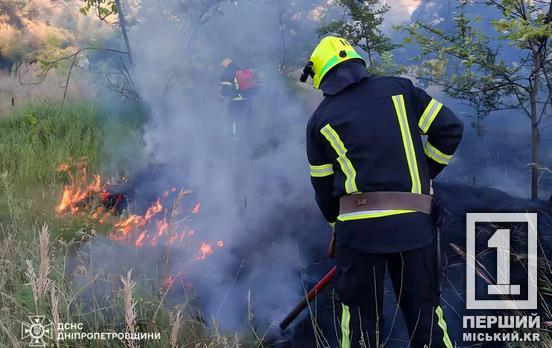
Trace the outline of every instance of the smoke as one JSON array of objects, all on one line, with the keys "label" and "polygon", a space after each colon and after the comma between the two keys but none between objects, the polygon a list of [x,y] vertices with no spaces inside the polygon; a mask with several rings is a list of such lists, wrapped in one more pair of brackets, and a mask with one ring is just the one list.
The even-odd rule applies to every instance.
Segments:
[{"label": "smoke", "polygon": [[[529,198],[531,179],[530,154],[531,148],[530,123],[522,110],[511,110],[499,111],[492,113],[483,119],[478,128],[476,124],[476,112],[466,104],[445,95],[436,88],[428,88],[428,93],[449,106],[465,124],[462,142],[455,153],[452,163],[436,178],[440,182],[448,182],[465,184],[476,187],[492,187],[521,198]],[[539,182],[540,199],[547,199],[552,192],[550,184],[552,177],[548,171],[543,170]],[[550,145],[543,136],[539,145],[539,163],[548,168],[551,166]],[[546,123],[541,128],[544,135],[546,131]]]},{"label": "smoke", "polygon": [[[288,220],[301,215],[293,209],[312,200],[304,144],[304,129],[309,113],[289,91],[290,82],[276,71],[283,57],[283,47],[279,3],[248,2],[240,4],[192,2],[185,8],[167,8],[155,1],[144,1],[136,17],[140,24],[130,34],[134,55],[134,80],[141,98],[149,108],[149,118],[143,133],[145,147],[139,158],[145,162],[170,168],[163,179],[170,183],[185,183],[193,192],[194,198],[202,203],[202,212],[196,223],[196,233],[206,240],[223,240],[226,246],[192,270],[191,276],[199,279],[197,291],[207,316],[215,315],[226,327],[234,328],[243,324],[250,306],[258,323],[265,324],[281,319],[301,295],[301,281],[298,275],[299,257],[297,241],[299,230]],[[254,99],[252,118],[238,121],[238,137],[233,139],[226,103],[219,102],[221,62],[227,56],[243,67],[254,68],[260,80],[259,95]],[[176,274],[182,265],[172,265],[171,273]]]},{"label": "smoke", "polygon": [[403,23],[407,21],[411,18],[412,13],[418,8],[420,4],[420,0],[395,0],[391,1],[383,1],[383,4],[390,6],[390,13],[385,19],[386,24],[390,26],[399,24]]},{"label": "smoke", "polygon": [[[222,240],[226,246],[188,270],[184,261],[171,264],[170,274],[186,273],[187,279],[193,279],[207,319],[214,315],[227,328],[239,328],[252,313],[256,322],[265,326],[284,317],[303,291],[298,271],[307,246],[298,245],[298,240],[306,240],[305,234],[321,233],[313,230],[301,231],[305,218],[321,221],[321,216],[307,215],[300,208],[313,204],[304,145],[304,128],[310,111],[299,100],[317,101],[319,96],[308,94],[276,71],[283,60],[301,57],[300,52],[287,52],[286,37],[293,35],[296,49],[300,36],[313,43],[314,29],[303,26],[300,33],[287,29],[283,37],[282,8],[280,2],[200,2],[172,3],[144,0],[132,19],[140,24],[131,28],[130,38],[134,61],[133,78],[141,99],[148,108],[148,120],[143,131],[144,150],[132,156],[136,161],[150,165],[162,165],[165,170],[159,179],[168,188],[176,182],[193,190],[193,199],[202,202],[202,215],[195,217],[196,233],[204,240]],[[243,67],[255,68],[260,84],[260,93],[254,100],[252,118],[238,120],[238,138],[231,137],[231,123],[226,103],[218,102],[220,63],[227,56]],[[466,160],[470,156],[473,135],[466,137],[457,162],[439,178],[445,181],[472,173],[472,164]],[[150,256],[142,258],[141,273],[149,273],[156,263]],[[120,256],[115,260],[105,257],[100,244],[97,259],[110,263],[125,264]],[[487,182],[503,176],[493,168],[483,169]],[[503,183],[508,186],[514,183],[513,179]],[[175,249],[179,253],[189,253],[184,249]],[[486,147],[481,153],[491,152]]]}]

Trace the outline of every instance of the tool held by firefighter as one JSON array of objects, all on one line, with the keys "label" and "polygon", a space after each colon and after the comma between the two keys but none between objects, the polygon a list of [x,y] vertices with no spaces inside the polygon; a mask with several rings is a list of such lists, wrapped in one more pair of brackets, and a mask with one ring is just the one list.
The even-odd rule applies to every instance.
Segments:
[{"label": "tool held by firefighter", "polygon": [[305,295],[305,296],[293,309],[279,324],[280,330],[284,331],[299,315],[311,302],[329,283],[334,277],[336,272],[336,268],[335,266]]},{"label": "tool held by firefighter", "polygon": [[341,347],[381,346],[382,314],[385,272],[389,272],[398,303],[404,315],[412,347],[453,347],[440,303],[438,239],[435,202],[430,193],[430,182],[451,162],[463,132],[463,125],[451,110],[406,79],[398,77],[376,77],[368,73],[365,61],[344,38],[329,36],[322,39],[313,51],[299,80],[304,81],[311,77],[314,88],[323,91],[324,99],[308,121],[306,141],[311,181],[315,191],[315,199],[323,215],[329,223],[335,223],[335,234],[328,253],[336,256],[335,289],[341,300]]}]

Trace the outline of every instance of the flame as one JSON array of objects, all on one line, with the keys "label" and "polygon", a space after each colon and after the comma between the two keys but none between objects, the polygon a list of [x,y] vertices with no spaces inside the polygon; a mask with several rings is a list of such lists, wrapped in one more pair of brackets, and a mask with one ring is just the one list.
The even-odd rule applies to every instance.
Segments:
[{"label": "flame", "polygon": [[[180,279],[181,281],[184,277],[184,273],[183,271],[179,271],[176,275],[168,274],[163,281],[162,285],[165,290],[169,290],[172,286],[176,280]],[[188,288],[192,288],[193,287],[191,283],[187,283],[184,285]]]},{"label": "flame", "polygon": [[150,245],[154,246],[156,245],[158,240],[164,233],[167,229],[168,229],[169,225],[165,219],[161,221],[157,221],[156,233],[150,241]]},{"label": "flame", "polygon": [[[206,242],[202,242],[199,251],[198,255],[196,256],[196,260],[204,260],[215,251],[212,245]],[[215,244],[217,248],[221,248],[224,247],[224,243],[221,239],[215,243]]]},{"label": "flame", "polygon": [[141,232],[137,239],[136,238],[135,245],[137,247],[142,247],[143,245],[143,241],[146,236],[146,231],[142,231],[144,232]]},{"label": "flame", "polygon": [[210,255],[213,253],[213,249],[212,249],[211,245],[203,241],[199,249],[199,253],[196,257],[196,260],[204,260]]},{"label": "flame", "polygon": [[66,173],[69,176],[70,184],[65,186],[63,192],[60,202],[55,209],[56,213],[59,214],[66,212],[77,213],[82,206],[86,205],[88,199],[90,199],[93,195],[102,191],[102,187],[101,176],[98,174],[94,174],[90,182],[87,173],[86,161],[82,159],[80,168],[78,168],[78,174],[76,177],[71,171],[72,166],[67,163],[61,163],[58,167],[58,171]]},{"label": "flame", "polygon": [[[85,209],[89,209],[88,216],[100,224],[110,223],[109,231],[109,238],[114,241],[128,243],[137,248],[148,246],[154,247],[160,243],[165,243],[169,246],[177,244],[184,246],[189,250],[197,250],[196,254],[191,254],[192,260],[204,260],[217,250],[224,247],[224,240],[206,241],[197,240],[199,233],[189,227],[180,229],[179,224],[182,220],[175,223],[176,214],[181,211],[180,208],[174,208],[173,212],[169,212],[162,202],[168,200],[171,193],[178,191],[174,186],[167,190],[160,192],[159,199],[153,202],[144,214],[131,214],[116,222],[111,219],[112,211],[102,205],[93,205],[93,199],[97,199],[101,202],[123,199],[122,194],[112,192],[107,190],[109,182],[103,182],[99,174],[87,175],[86,160],[83,160],[78,168],[67,163],[61,163],[58,167],[58,171],[66,174],[69,178],[70,183],[64,187],[61,199],[55,209],[58,214],[67,212],[72,213],[84,213]],[[201,203],[197,201],[189,212],[193,214],[199,214],[201,209]],[[129,178],[123,177],[124,182]]]},{"label": "flame", "polygon": [[148,225],[155,215],[162,211],[163,207],[158,199],[153,205],[149,207],[144,216],[133,214],[126,219],[119,222],[114,225],[110,235],[111,240],[123,240],[130,236],[132,231],[140,230]]}]

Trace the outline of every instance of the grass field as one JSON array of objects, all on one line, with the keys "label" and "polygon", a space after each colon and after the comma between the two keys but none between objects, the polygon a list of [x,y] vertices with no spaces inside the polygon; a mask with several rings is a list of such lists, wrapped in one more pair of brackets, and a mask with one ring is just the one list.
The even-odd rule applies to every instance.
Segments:
[{"label": "grass field", "polygon": [[[53,323],[83,323],[82,332],[117,332],[130,333],[143,332],[160,333],[160,339],[147,341],[146,346],[159,347],[189,346],[194,347],[235,347],[243,344],[244,338],[234,333],[222,333],[214,327],[209,328],[190,304],[194,301],[192,292],[179,306],[170,308],[165,305],[163,291],[145,291],[142,284],[135,283],[130,273],[112,280],[115,294],[108,305],[85,308],[81,300],[79,291],[66,272],[68,258],[77,253],[96,232],[96,226],[82,218],[61,218],[55,215],[54,208],[68,179],[66,174],[57,170],[61,163],[86,162],[90,172],[108,175],[128,165],[124,160],[125,153],[137,150],[139,139],[139,128],[143,121],[140,111],[106,114],[96,104],[67,102],[61,111],[59,104],[29,104],[15,109],[0,118],[0,254],[0,347],[27,346],[29,341],[21,338],[21,324],[29,322],[29,315],[43,315]],[[79,340],[49,341],[56,346],[132,347],[144,346],[144,342],[116,338],[116,340]],[[115,147],[122,151],[112,151]]]}]

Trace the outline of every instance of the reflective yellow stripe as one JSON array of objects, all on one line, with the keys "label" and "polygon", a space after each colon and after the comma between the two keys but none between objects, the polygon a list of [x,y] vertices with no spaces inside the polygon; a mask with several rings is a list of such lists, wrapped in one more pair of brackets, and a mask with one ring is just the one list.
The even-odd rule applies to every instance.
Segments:
[{"label": "reflective yellow stripe", "polygon": [[436,148],[431,144],[427,141],[424,150],[425,154],[430,158],[436,162],[444,165],[448,165],[450,162],[453,156],[445,154]]},{"label": "reflective yellow stripe", "polygon": [[350,316],[349,307],[346,305],[342,304],[341,330],[342,337],[341,338],[341,348],[351,348],[350,331],[350,326],[349,328],[350,320]]},{"label": "reflective yellow stripe", "polygon": [[347,221],[363,219],[372,218],[376,218],[388,216],[401,214],[414,212],[414,210],[373,210],[371,211],[363,211],[351,213],[344,214],[340,214],[337,219],[340,221]]},{"label": "reflective yellow stripe", "polygon": [[356,179],[356,172],[352,164],[345,154],[348,152],[339,136],[331,126],[328,124],[320,130],[320,131],[329,142],[336,152],[338,156],[337,160],[342,170],[346,177],[345,186],[346,192],[349,193],[357,192],[358,191],[355,179]]},{"label": "reflective yellow stripe", "polygon": [[448,335],[447,326],[447,325],[444,319],[443,314],[442,307],[438,306],[435,311],[438,317],[438,326],[442,329],[443,333],[443,342],[446,347],[447,348],[453,348],[453,345]]},{"label": "reflective yellow stripe", "polygon": [[412,187],[411,192],[416,193],[421,193],[421,187],[416,156],[411,135],[403,95],[398,95],[392,97],[396,112],[400,127],[403,144],[405,151],[410,174],[412,182]]},{"label": "reflective yellow stripe", "polygon": [[423,134],[426,134],[428,130],[433,122],[435,118],[443,106],[443,104],[434,99],[432,99],[426,108],[423,114],[418,123],[418,125]]},{"label": "reflective yellow stripe", "polygon": [[333,168],[333,164],[326,164],[322,165],[310,165],[310,176],[313,177],[325,177],[334,174]]}]

